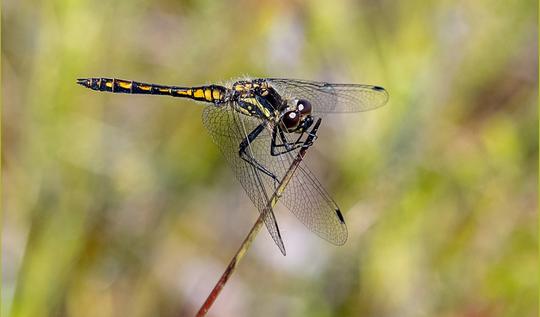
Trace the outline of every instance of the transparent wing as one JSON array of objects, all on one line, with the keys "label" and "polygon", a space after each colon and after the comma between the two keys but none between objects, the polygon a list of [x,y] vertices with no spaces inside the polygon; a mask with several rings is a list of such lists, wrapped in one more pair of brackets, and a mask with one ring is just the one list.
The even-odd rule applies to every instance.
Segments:
[{"label": "transparent wing", "polygon": [[286,188],[282,198],[280,200],[305,226],[322,238],[336,245],[342,245],[346,242],[348,234],[346,224],[339,208],[337,205],[308,168],[305,163],[301,162],[294,176]]},{"label": "transparent wing", "polygon": [[[239,147],[244,138],[262,122],[262,120],[240,114],[234,110],[229,104],[221,107],[209,106],[205,107],[203,114],[203,123],[209,132],[214,142],[219,148],[246,192],[260,213],[264,212],[267,202],[274,192],[275,186],[268,176],[261,172],[252,165],[242,159],[239,155]],[[284,255],[286,252],[274,214],[272,210],[265,213],[264,222],[271,236]],[[253,157],[262,152],[263,142],[260,140],[254,140],[247,149],[247,153]],[[265,143],[270,144],[268,138]],[[260,139],[264,139],[262,135]]]},{"label": "transparent wing", "polygon": [[378,86],[357,84],[336,84],[321,82],[303,80],[272,78],[267,78],[266,80],[284,99],[305,99],[311,102],[313,108],[313,112],[317,114],[332,113],[336,113],[359,112],[374,109],[384,105],[388,101],[389,97],[387,91],[383,88]]},{"label": "transparent wing", "polygon": [[[263,121],[259,119],[239,114],[229,106],[225,107],[206,107],[203,114],[203,122],[228,162],[234,170],[236,176],[259,211],[263,212],[269,197],[271,197],[278,184],[275,180],[266,174],[261,172],[252,165],[240,158],[239,153],[239,146],[243,139]],[[338,207],[304,163],[301,162],[279,201],[285,205],[305,225],[315,233],[328,241],[337,245],[342,245],[347,240],[347,229]],[[276,156],[270,154],[271,135],[272,127],[269,122],[267,126],[256,139],[252,141],[249,147],[249,154],[263,167],[274,175],[279,180],[283,178],[292,162],[297,155],[298,150]],[[285,255],[284,248],[274,216],[272,214],[265,218],[265,223],[271,235]]]}]

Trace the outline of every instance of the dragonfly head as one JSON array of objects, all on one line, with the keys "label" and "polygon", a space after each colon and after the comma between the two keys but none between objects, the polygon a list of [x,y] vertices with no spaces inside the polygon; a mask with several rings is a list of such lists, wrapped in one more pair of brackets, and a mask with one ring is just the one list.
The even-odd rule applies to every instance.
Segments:
[{"label": "dragonfly head", "polygon": [[306,130],[313,123],[313,119],[311,115],[312,109],[311,103],[309,101],[302,99],[292,100],[292,105],[285,110],[282,114],[280,118],[280,122],[282,127],[285,131],[290,132],[302,132]]}]

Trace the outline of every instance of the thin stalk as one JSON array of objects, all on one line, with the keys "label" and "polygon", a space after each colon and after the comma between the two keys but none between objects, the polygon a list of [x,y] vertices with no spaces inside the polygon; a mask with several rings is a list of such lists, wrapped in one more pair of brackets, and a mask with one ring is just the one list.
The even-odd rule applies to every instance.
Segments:
[{"label": "thin stalk", "polygon": [[263,214],[260,214],[257,220],[248,234],[237,252],[233,258],[230,262],[226,269],[203,304],[200,308],[196,316],[199,317],[206,316],[206,314],[216,299],[234,271],[241,259],[243,258],[255,237],[260,230],[262,226],[263,222]]},{"label": "thin stalk", "polygon": [[281,180],[278,186],[267,203],[264,212],[262,212],[255,223],[226,269],[203,304],[200,308],[196,316],[201,317],[206,316],[207,313],[241,260],[247,252],[252,243],[262,226],[264,218],[267,212],[271,212],[278,201],[295,172],[300,163],[303,159],[308,149],[311,145],[314,139],[321,120],[320,118],[315,124],[312,130],[292,163],[286,173]]}]

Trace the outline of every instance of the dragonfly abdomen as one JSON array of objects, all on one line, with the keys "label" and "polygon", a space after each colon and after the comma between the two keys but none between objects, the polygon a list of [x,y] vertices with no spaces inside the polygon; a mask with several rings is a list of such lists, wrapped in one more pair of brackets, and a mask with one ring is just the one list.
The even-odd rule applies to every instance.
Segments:
[{"label": "dragonfly abdomen", "polygon": [[98,91],[103,91],[117,93],[140,94],[163,95],[167,95],[175,97],[185,98],[217,104],[225,102],[225,99],[227,88],[221,86],[215,85],[195,87],[181,87],[152,84],[120,79],[108,78],[85,78],[77,80],[77,83],[85,87]]}]

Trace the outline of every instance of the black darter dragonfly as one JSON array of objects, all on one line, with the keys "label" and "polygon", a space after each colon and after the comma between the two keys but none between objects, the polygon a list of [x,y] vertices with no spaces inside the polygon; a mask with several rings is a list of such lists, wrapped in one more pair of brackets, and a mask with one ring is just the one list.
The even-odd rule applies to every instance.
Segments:
[{"label": "black darter dragonfly", "polygon": [[[344,113],[370,110],[384,105],[388,99],[388,94],[384,88],[378,86],[355,84],[335,84],[303,80],[273,78],[241,80],[227,86],[213,85],[194,87],[165,86],[118,79],[102,78],[85,78],[76,80],[78,84],[94,90],[118,93],[164,95],[191,99],[207,103],[203,113],[203,123],[227,160],[248,195],[259,211],[265,214],[263,219],[270,234],[281,251],[285,256],[285,249],[273,211],[265,212],[266,205],[300,149],[313,144],[322,117],[328,113]],[[347,239],[347,229],[342,213],[337,205],[306,165],[302,161],[279,199],[302,223],[319,236],[336,245],[343,245]]]}]

